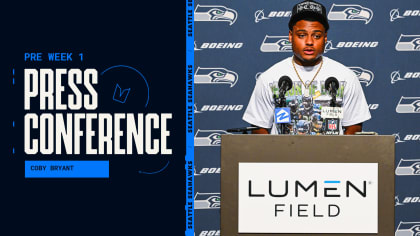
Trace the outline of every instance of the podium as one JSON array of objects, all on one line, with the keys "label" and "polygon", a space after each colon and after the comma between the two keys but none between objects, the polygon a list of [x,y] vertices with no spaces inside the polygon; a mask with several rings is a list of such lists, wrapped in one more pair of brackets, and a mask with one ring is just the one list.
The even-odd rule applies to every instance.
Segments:
[{"label": "podium", "polygon": [[248,236],[297,235],[394,235],[394,169],[395,141],[394,136],[301,136],[279,135],[222,135],[221,150],[221,235],[244,235]]}]

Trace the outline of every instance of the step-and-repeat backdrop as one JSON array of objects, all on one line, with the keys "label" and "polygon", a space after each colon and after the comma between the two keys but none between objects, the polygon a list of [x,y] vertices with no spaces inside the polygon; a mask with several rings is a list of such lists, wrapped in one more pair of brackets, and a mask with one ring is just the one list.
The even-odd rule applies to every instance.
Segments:
[{"label": "step-and-repeat backdrop", "polygon": [[[259,74],[278,62],[292,55],[291,47],[288,39],[288,23],[293,5],[299,1],[281,0],[195,0],[194,20],[195,24],[195,66],[194,70],[195,80],[195,235],[200,236],[220,234],[220,186],[220,135],[227,133],[225,129],[247,126],[242,117]],[[420,1],[416,0],[395,1],[391,0],[337,0],[333,1],[319,1],[326,7],[330,25],[330,29],[324,55],[338,61],[352,69],[358,76],[363,88],[373,118],[364,123],[363,131],[374,131],[383,135],[395,135],[396,155],[395,221],[396,235],[418,229],[420,232]]]}]

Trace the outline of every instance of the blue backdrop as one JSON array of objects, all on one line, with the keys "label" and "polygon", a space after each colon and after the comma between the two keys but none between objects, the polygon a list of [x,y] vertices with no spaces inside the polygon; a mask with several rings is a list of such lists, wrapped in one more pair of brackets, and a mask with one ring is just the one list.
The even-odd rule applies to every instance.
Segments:
[{"label": "blue backdrop", "polygon": [[[220,136],[227,128],[248,126],[242,117],[259,74],[277,62],[292,55],[288,37],[288,23],[293,5],[299,1],[273,0],[258,1],[250,0],[196,0],[194,13],[195,29],[195,78],[195,235],[200,236],[220,234],[220,176]],[[364,131],[375,131],[383,135],[396,135],[396,149],[395,228],[397,234],[414,222],[420,223],[420,70],[420,1],[416,0],[394,1],[390,0],[376,1],[345,0],[319,1],[326,6],[330,25],[325,55],[349,67],[358,75],[371,111],[372,119],[364,123]],[[210,76],[220,78],[220,80],[210,80]],[[351,15],[359,15],[356,20]]]}]

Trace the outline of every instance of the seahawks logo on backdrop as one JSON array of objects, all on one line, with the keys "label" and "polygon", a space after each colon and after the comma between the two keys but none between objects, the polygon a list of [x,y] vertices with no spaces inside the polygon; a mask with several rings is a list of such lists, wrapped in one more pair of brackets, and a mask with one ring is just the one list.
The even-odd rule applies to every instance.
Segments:
[{"label": "seahawks logo on backdrop", "polygon": [[420,222],[400,222],[395,233],[395,236],[419,236],[420,234]]},{"label": "seahawks logo on backdrop", "polygon": [[396,169],[395,174],[400,176],[401,175],[420,175],[420,159],[401,159]]},{"label": "seahawks logo on backdrop", "polygon": [[197,192],[194,198],[194,209],[215,209],[220,208],[220,193],[199,193]]},{"label": "seahawks logo on backdrop", "polygon": [[270,36],[266,35],[261,45],[260,50],[263,52],[292,52],[292,45],[290,41],[288,36]]},{"label": "seahawks logo on backdrop", "polygon": [[401,34],[399,38],[395,47],[397,51],[420,51],[420,35],[405,35]]},{"label": "seahawks logo on backdrop", "polygon": [[373,16],[373,12],[371,9],[363,7],[359,5],[337,4],[333,4],[328,14],[328,19],[331,20],[354,20],[365,21],[365,24],[368,24],[371,20]]},{"label": "seahawks logo on backdrop", "polygon": [[369,86],[372,82],[374,78],[374,75],[372,71],[359,67],[349,67],[357,76],[360,82],[361,83],[366,84],[364,85]]},{"label": "seahawks logo on backdrop", "polygon": [[230,22],[229,26],[230,25],[234,24],[236,20],[238,15],[236,11],[232,9],[219,5],[197,5],[195,9],[194,16],[194,21],[221,21]]},{"label": "seahawks logo on backdrop", "polygon": [[396,108],[396,112],[399,113],[420,113],[420,97],[404,97],[402,96]]},{"label": "seahawks logo on backdrop", "polygon": [[232,134],[222,130],[202,130],[198,129],[194,137],[194,146],[220,146],[221,142],[221,135],[224,134]]},{"label": "seahawks logo on backdrop", "polygon": [[194,83],[197,84],[229,84],[231,88],[235,85],[238,80],[238,75],[236,72],[228,70],[225,68],[202,68],[198,67],[195,73],[194,78]]}]

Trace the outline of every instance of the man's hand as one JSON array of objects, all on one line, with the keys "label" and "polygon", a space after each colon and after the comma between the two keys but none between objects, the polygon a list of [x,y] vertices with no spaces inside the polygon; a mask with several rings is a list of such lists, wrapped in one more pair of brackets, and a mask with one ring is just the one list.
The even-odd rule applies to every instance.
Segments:
[{"label": "man's hand", "polygon": [[353,135],[357,132],[361,132],[362,130],[362,123],[360,123],[355,125],[344,127],[343,128],[345,129],[344,134],[347,135]]}]

